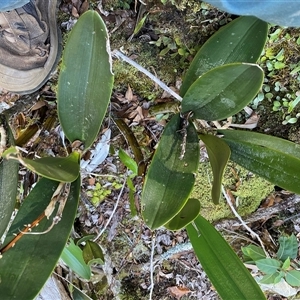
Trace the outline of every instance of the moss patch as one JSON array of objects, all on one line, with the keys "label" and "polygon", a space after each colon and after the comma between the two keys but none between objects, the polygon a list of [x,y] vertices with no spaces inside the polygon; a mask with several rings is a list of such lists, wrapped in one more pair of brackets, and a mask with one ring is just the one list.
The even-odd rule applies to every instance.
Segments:
[{"label": "moss patch", "polygon": [[[237,210],[240,215],[244,216],[253,212],[257,209],[263,199],[267,197],[273,190],[274,186],[265,180],[243,168],[231,162],[230,162],[226,169],[224,176],[223,183],[226,189],[229,189],[236,200],[237,204]],[[199,199],[202,207],[201,210],[201,214],[210,221],[214,221],[228,217],[234,217],[223,196],[221,198],[219,205],[213,205],[210,195],[211,191],[212,173],[209,162],[205,162],[200,164],[194,189],[191,195],[191,197]]]}]

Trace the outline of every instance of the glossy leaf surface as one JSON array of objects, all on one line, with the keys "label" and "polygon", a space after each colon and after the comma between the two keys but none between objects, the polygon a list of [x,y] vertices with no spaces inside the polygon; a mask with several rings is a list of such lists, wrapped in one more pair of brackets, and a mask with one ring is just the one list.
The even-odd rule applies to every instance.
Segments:
[{"label": "glossy leaf surface", "polygon": [[82,278],[89,280],[91,276],[91,271],[90,267],[86,264],[83,258],[83,252],[79,246],[74,244],[74,241],[71,239],[69,244],[65,246],[61,255],[61,257],[65,264],[70,267],[71,270],[73,271]]},{"label": "glossy leaf surface", "polygon": [[192,223],[187,226],[188,235],[190,239],[195,252],[205,272],[216,289],[221,298],[225,300],[239,299],[240,300],[257,299],[255,300],[265,299],[264,295],[260,288],[255,281],[250,273],[246,268],[232,249],[216,229],[206,220],[202,216],[198,216],[194,221],[195,228]]},{"label": "glossy leaf surface", "polygon": [[184,206],[177,215],[166,224],[164,225],[167,229],[172,230],[179,230],[181,229],[191,222],[199,215],[201,206],[200,207],[200,203],[198,199],[190,198],[185,204]]},{"label": "glossy leaf surface", "polygon": [[98,133],[109,103],[113,84],[113,76],[111,66],[111,59],[108,35],[104,22],[96,11],[86,11],[79,19],[70,34],[63,53],[62,64],[58,85],[58,114],[61,125],[68,139],[72,142],[76,140],[83,142],[85,149],[89,148],[94,141]]},{"label": "glossy leaf surface", "polygon": [[182,144],[184,140],[184,134],[182,131],[182,120],[178,114],[173,116],[167,125],[163,133],[157,149],[155,153],[145,179],[141,202],[142,208],[142,214],[147,225],[152,229],[160,227],[172,219],[182,208],[186,202],[195,182],[195,174],[198,168],[199,160],[199,145],[197,133],[192,123],[187,126],[187,133],[185,149],[185,154],[182,160],[180,158],[182,151]]},{"label": "glossy leaf surface", "polygon": [[223,141],[219,138],[213,135],[208,135],[201,134],[200,137],[204,143],[206,147],[211,167],[212,167],[213,174],[212,193],[211,192],[212,199],[215,204],[218,204],[220,199],[222,180],[225,168],[230,157],[230,149],[228,145]]},{"label": "glossy leaf surface", "polygon": [[184,95],[182,102],[182,109],[183,113],[191,111],[193,112],[193,117],[197,119],[203,119],[209,121],[224,119],[235,114],[245,107],[256,95],[261,87],[264,75],[263,71],[259,66],[252,64],[238,63],[234,63],[214,68],[214,69],[206,73],[195,81]]},{"label": "glossy leaf surface", "polygon": [[92,241],[87,241],[86,244],[83,249],[83,257],[85,262],[89,265],[91,265],[95,263],[100,264],[104,264],[104,255],[102,250],[100,246],[96,243]]},{"label": "glossy leaf surface", "polygon": [[[19,166],[18,162],[1,158],[0,165],[0,225],[0,238],[6,230],[12,215],[12,213],[15,207],[17,196],[18,179],[19,175],[18,172]],[[12,134],[8,125],[5,117],[1,115],[0,118],[2,124],[4,128],[8,128],[7,133],[8,146],[14,143],[14,139]]]},{"label": "glossy leaf surface", "polygon": [[18,168],[19,164],[15,161],[4,159],[0,163],[0,221],[1,219],[0,226],[0,237],[2,236],[6,229],[8,225],[12,215],[16,202],[17,197],[18,175]]},{"label": "glossy leaf surface", "polygon": [[79,162],[80,156],[78,152],[73,152],[67,157],[62,158],[58,157],[46,157],[34,160],[23,158],[19,159],[21,163],[33,172],[38,174],[46,178],[57,181],[62,182],[73,182],[79,175],[80,167]]},{"label": "glossy leaf surface", "polygon": [[137,164],[134,159],[132,159],[121,147],[119,150],[119,157],[121,161],[128,169],[132,171],[134,175],[137,175],[138,173],[138,168]]},{"label": "glossy leaf surface", "polygon": [[[80,177],[71,184],[70,193],[60,221],[46,234],[32,235],[26,234],[16,243],[14,247],[6,251],[0,261],[0,277],[1,281],[0,288],[0,294],[3,299],[34,299],[52,272],[62,252],[70,233],[76,215],[80,189]],[[13,238],[13,234],[18,232],[23,229],[24,224],[29,224],[35,220],[44,210],[47,206],[59,182],[53,181],[43,178],[36,185],[22,205],[11,227],[5,242],[5,244]],[[53,214],[48,221],[45,217],[40,223],[39,226],[32,229],[33,232],[41,232],[46,230],[52,223]]]},{"label": "glossy leaf surface", "polygon": [[300,145],[279,138],[258,133],[238,130],[217,130],[220,134],[224,135],[224,140],[229,146],[231,150],[231,157],[230,159],[252,172],[257,174],[271,182],[285,189],[300,194],[300,172]]},{"label": "glossy leaf surface", "polygon": [[244,16],[236,19],[223,27],[217,32],[201,47],[191,64],[184,78],[180,91],[180,95],[183,97],[189,88],[197,78],[215,67],[230,63],[239,62],[255,63],[260,56],[267,38],[268,28],[268,24],[265,22],[254,17],[248,16]]}]

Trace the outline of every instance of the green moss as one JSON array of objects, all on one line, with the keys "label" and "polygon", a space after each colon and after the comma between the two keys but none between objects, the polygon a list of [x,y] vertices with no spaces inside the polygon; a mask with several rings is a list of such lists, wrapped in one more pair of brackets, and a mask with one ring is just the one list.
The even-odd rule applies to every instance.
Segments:
[{"label": "green moss", "polygon": [[[242,216],[252,213],[257,209],[263,199],[267,197],[273,190],[273,185],[256,175],[254,175],[245,169],[231,162],[230,162],[226,169],[223,180],[224,187],[230,190],[236,200],[238,200],[238,206],[237,211]],[[223,196],[221,198],[219,206],[213,204],[210,196],[211,190],[212,174],[209,162],[207,162],[200,164],[194,189],[191,195],[191,197],[199,199],[201,206],[201,214],[210,221],[214,221],[228,217],[234,217]]]},{"label": "green moss", "polygon": [[106,0],[108,1],[104,1],[103,6],[104,9],[107,10],[125,9],[129,9],[131,4],[134,3],[134,0]]},{"label": "green moss", "polygon": [[[129,41],[127,40],[134,28],[135,22],[130,23],[130,18],[126,19],[122,25],[110,36],[111,49],[121,49],[125,54],[133,59],[139,64],[157,76],[161,81],[170,86],[174,86],[176,82],[184,77],[184,74],[197,51],[204,43],[220,26],[214,22],[220,19],[221,13],[214,9],[202,8],[198,1],[177,1],[164,6],[161,1],[152,1],[155,8],[153,13],[150,8],[146,11],[150,12],[141,31]],[[162,90],[157,88],[155,84],[143,74],[132,67],[127,63],[114,60],[113,68],[115,76],[114,88],[119,91],[126,91],[128,84],[132,88],[133,92],[144,98],[151,100],[156,98],[162,94]],[[225,24],[230,20],[226,14],[221,14]],[[169,44],[160,43],[159,40],[169,41]],[[161,55],[166,49],[168,50],[165,54]],[[109,30],[113,30],[108,23]],[[132,29],[131,33],[128,28]]]}]

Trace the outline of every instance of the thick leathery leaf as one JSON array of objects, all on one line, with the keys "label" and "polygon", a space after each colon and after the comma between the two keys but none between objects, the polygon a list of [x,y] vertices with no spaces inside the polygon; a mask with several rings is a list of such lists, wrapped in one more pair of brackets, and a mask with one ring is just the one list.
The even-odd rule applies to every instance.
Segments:
[{"label": "thick leathery leaf", "polygon": [[79,162],[80,158],[80,154],[77,152],[73,152],[67,157],[46,157],[33,160],[25,158],[18,156],[17,157],[22,164],[32,171],[46,178],[61,182],[73,182],[79,175],[80,167]]},{"label": "thick leathery leaf", "polygon": [[163,133],[157,149],[155,153],[145,179],[142,195],[141,203],[143,216],[147,225],[152,229],[160,227],[169,221],[179,212],[186,202],[195,182],[195,174],[197,170],[199,162],[199,145],[197,133],[192,123],[189,123],[186,129],[186,138],[185,153],[183,159],[179,159],[182,153],[182,145],[184,142],[184,133],[182,130],[182,120],[178,114],[173,116],[167,125]]},{"label": "thick leathery leaf", "polygon": [[300,172],[300,145],[291,142],[283,139],[258,133],[238,130],[220,130],[218,132],[224,135],[223,139],[229,146],[231,150],[231,157],[230,159],[254,173],[285,189],[300,194]]},{"label": "thick leathery leaf", "polygon": [[219,138],[213,135],[207,135],[201,134],[200,137],[204,143],[206,147],[211,167],[212,167],[213,174],[212,193],[211,193],[214,204],[218,204],[220,199],[222,180],[225,168],[230,157],[230,149],[228,145],[223,141]]},{"label": "thick leathery leaf", "polygon": [[0,226],[0,237],[2,236],[6,229],[8,225],[12,215],[16,202],[17,191],[18,181],[18,162],[11,160],[3,159],[0,163],[0,221],[1,219]]},{"label": "thick leathery leaf", "polygon": [[268,28],[268,24],[265,22],[254,17],[248,16],[244,16],[236,19],[223,27],[208,40],[200,49],[193,60],[184,78],[180,91],[180,95],[183,96],[196,79],[208,71],[218,66],[225,64],[237,62],[255,63],[261,54],[267,38]]},{"label": "thick leathery leaf", "polygon": [[182,102],[182,109],[183,113],[191,111],[193,112],[193,118],[202,119],[209,121],[224,119],[235,114],[245,107],[256,95],[261,87],[264,75],[263,70],[258,66],[253,64],[239,63],[234,63],[218,67],[206,73],[195,81],[184,95]]},{"label": "thick leathery leaf", "polygon": [[[17,161],[14,161],[0,158],[1,159],[0,166],[0,228],[0,238],[6,230],[12,215],[16,203],[18,182],[18,167],[19,165]],[[2,115],[0,115],[0,121],[5,131],[6,139],[8,143],[7,147],[14,143],[14,138],[6,120],[6,118]],[[3,136],[0,137],[3,138]]]},{"label": "thick leathery leaf", "polygon": [[240,300],[257,299],[257,300],[266,298],[260,288],[249,272],[229,245],[215,228],[206,220],[202,216],[198,216],[194,221],[194,224],[192,223],[187,226],[187,232],[195,252],[205,272],[216,289],[221,298],[225,300],[239,299]]},{"label": "thick leathery leaf", "polygon": [[89,265],[91,265],[95,263],[102,264],[104,264],[104,260],[105,261],[103,252],[100,246],[95,242],[91,241],[87,241],[86,244],[83,249],[83,257],[85,262]]},{"label": "thick leathery leaf", "polygon": [[186,203],[184,206],[177,215],[166,224],[164,225],[167,229],[172,230],[179,230],[186,226],[191,222],[199,215],[201,206],[200,207],[200,203],[198,199],[190,198]]},{"label": "thick leathery leaf", "polygon": [[62,65],[58,85],[58,114],[61,125],[68,139],[72,142],[76,140],[83,142],[85,149],[89,148],[94,141],[98,133],[109,103],[113,84],[113,76],[111,66],[111,59],[108,35],[104,22],[96,11],[88,11],[81,16],[72,30],[70,34],[63,53]]},{"label": "thick leathery leaf", "polygon": [[[1,281],[0,288],[0,294],[3,299],[34,299],[52,272],[62,252],[70,233],[76,215],[79,197],[80,187],[80,178],[78,177],[76,181],[71,184],[70,192],[61,219],[48,233],[36,235],[26,234],[17,242],[13,248],[8,249],[0,260],[0,277]],[[42,178],[36,185],[22,205],[11,227],[6,239],[5,244],[11,240],[14,236],[13,234],[18,232],[24,228],[24,224],[28,224],[34,221],[46,208],[58,184],[59,183],[48,179]],[[48,221],[45,217],[40,223],[39,226],[32,229],[32,231],[41,232],[49,228],[52,223],[53,214]]]}]

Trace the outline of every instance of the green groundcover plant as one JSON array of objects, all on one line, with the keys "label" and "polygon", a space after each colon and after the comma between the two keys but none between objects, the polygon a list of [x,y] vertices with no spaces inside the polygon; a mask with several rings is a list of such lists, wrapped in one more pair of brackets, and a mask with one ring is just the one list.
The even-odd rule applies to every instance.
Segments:
[{"label": "green groundcover plant", "polygon": [[[252,276],[228,244],[212,225],[201,216],[201,199],[189,199],[192,190],[199,161],[199,137],[206,146],[214,176],[211,197],[215,204],[219,203],[223,172],[228,160],[233,160],[251,171],[284,188],[298,193],[300,161],[298,145],[281,139],[252,132],[227,130],[210,130],[195,127],[194,121],[198,119],[209,121],[222,120],[233,115],[242,109],[254,98],[261,88],[264,75],[262,69],[255,63],[260,55],[266,40],[268,27],[266,23],[253,17],[240,17],[224,27],[211,37],[198,52],[186,73],[180,92],[182,98],[181,112],[172,116],[165,128],[151,163],[146,174],[141,200],[142,216],[147,226],[154,230],[162,226],[172,230],[186,228],[196,254],[209,278],[223,299],[265,299],[264,295]],[[58,86],[57,100],[59,121],[67,138],[74,147],[65,157],[48,157],[31,160],[23,157],[18,148],[14,146],[14,140],[6,119],[1,117],[1,146],[4,151],[0,167],[0,215],[1,219],[0,230],[1,235],[6,231],[15,205],[18,179],[18,164],[20,163],[42,177],[25,200],[11,226],[1,249],[0,270],[0,295],[7,298],[34,299],[52,272],[60,256],[66,261],[73,254],[83,267],[79,272],[83,278],[89,278],[90,272],[81,259],[83,255],[86,265],[96,257],[101,261],[102,254],[95,244],[87,243],[88,255],[81,254],[79,247],[71,240],[68,250],[64,250],[76,214],[80,189],[80,159],[96,139],[110,100],[113,84],[113,77],[108,36],[104,22],[96,12],[88,11],[81,16],[70,34],[64,51]],[[135,189],[129,180],[131,193]]]},{"label": "green groundcover plant", "polygon": [[265,284],[274,284],[278,283],[282,280],[286,280],[287,283],[292,286],[299,287],[300,285],[300,271],[294,269],[300,267],[295,261],[298,255],[298,243],[297,239],[294,234],[290,236],[281,236],[279,239],[279,248],[276,254],[276,258],[272,258],[266,257],[266,255],[262,248],[254,245],[250,245],[246,247],[242,247],[242,251],[244,256],[245,261],[250,264],[255,264],[264,276],[259,280],[260,283]]}]

